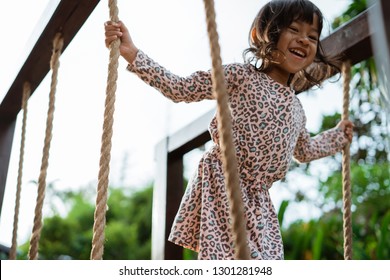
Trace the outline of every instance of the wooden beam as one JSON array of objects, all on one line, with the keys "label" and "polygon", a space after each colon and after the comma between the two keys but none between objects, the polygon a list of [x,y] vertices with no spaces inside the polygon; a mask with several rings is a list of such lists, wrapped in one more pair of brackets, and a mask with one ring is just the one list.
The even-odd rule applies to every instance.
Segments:
[{"label": "wooden beam", "polygon": [[[167,195],[166,206],[166,212],[165,221],[166,225],[165,230],[165,240],[167,240],[170,234],[171,228],[175,218],[181,202],[184,192],[183,160],[183,155],[180,157],[176,157],[168,156],[167,179],[167,187],[166,191]],[[183,259],[183,248],[174,244],[175,243],[167,242],[165,244],[165,255],[164,259],[168,260]],[[171,188],[168,186],[175,186],[175,188]]]},{"label": "wooden beam", "polygon": [[156,175],[154,184],[153,195],[152,233],[152,260],[162,260],[183,259],[183,248],[172,243],[167,241],[170,233],[171,227],[180,204],[184,191],[183,162],[183,154],[178,156],[168,152],[168,138],[165,138],[159,142],[155,149],[156,169]]},{"label": "wooden beam", "polygon": [[352,65],[367,59],[373,56],[373,50],[371,44],[371,37],[374,31],[373,29],[370,29],[368,17],[370,12],[372,12],[372,7],[371,7],[334,31],[334,32],[321,41],[325,54],[340,55],[343,60],[350,60]]},{"label": "wooden beam", "polygon": [[177,132],[169,137],[168,142],[168,152],[172,154],[180,154],[182,155],[200,146],[211,139],[209,133],[207,129],[208,125],[213,117],[215,113],[215,108],[201,116],[197,119],[188,125],[187,125],[185,129],[177,131]]}]

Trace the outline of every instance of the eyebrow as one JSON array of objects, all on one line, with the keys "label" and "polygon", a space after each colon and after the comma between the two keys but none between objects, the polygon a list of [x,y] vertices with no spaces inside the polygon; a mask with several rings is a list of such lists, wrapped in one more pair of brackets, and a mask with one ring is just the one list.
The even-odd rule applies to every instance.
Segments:
[{"label": "eyebrow", "polygon": [[[308,24],[310,23],[300,20],[293,20],[291,24],[295,23],[300,24],[306,23]],[[311,26],[311,31],[315,32],[319,34],[319,32],[317,28]]]}]

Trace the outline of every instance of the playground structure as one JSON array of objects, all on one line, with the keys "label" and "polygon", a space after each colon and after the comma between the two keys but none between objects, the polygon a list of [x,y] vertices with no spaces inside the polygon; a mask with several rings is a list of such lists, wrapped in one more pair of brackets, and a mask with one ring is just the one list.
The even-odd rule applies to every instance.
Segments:
[{"label": "playground structure", "polygon": [[[49,70],[48,63],[51,51],[53,37],[60,31],[64,41],[63,52],[81,26],[88,18],[99,1],[86,1],[61,1],[45,28],[6,95],[0,106],[0,209],[2,204],[10,154],[15,127],[16,118],[20,110],[24,82],[29,80],[32,94]],[[189,151],[202,145],[210,139],[209,133],[206,129],[209,121],[215,112],[210,112],[200,118],[184,129],[162,140],[156,148],[156,156],[158,165],[155,183],[155,199],[153,207],[152,259],[181,259],[182,249],[166,241],[169,233],[169,228],[177,211],[183,192],[183,155]],[[323,40],[323,45],[326,53],[344,54],[343,59],[355,64],[372,56],[380,51],[384,73],[389,73],[388,69],[389,45],[390,38],[389,21],[384,15],[390,10],[390,5],[387,0],[378,1],[374,6],[358,16]],[[380,23],[381,28],[370,28],[372,19]]]}]

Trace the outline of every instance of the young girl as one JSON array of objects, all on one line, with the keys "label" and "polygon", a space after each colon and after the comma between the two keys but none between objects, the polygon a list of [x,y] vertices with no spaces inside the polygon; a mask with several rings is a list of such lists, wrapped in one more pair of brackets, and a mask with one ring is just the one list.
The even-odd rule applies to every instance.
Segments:
[{"label": "young girl", "polygon": [[[275,181],[282,179],[286,174],[293,156],[299,162],[306,162],[334,154],[342,149],[345,144],[352,141],[352,132],[353,124],[349,121],[341,121],[336,128],[326,131],[312,139],[305,127],[306,119],[302,106],[296,94],[322,82],[333,71],[339,70],[334,63],[323,54],[319,40],[323,22],[323,16],[319,9],[308,0],[273,0],[264,6],[255,18],[249,33],[250,48],[244,51],[245,56],[251,55],[245,63],[233,63],[224,66],[225,79],[229,95],[229,101],[232,117],[232,126],[245,214],[248,245],[252,259],[283,259],[283,246],[277,216],[269,194],[269,189]],[[210,123],[209,130],[214,144],[201,158],[197,171],[189,183],[171,231],[169,240],[181,246],[197,251],[199,259],[234,259],[234,247],[230,224],[228,200],[224,182],[216,117]],[[158,64],[135,46],[125,25],[121,22],[105,22],[106,47],[117,38],[121,39],[120,54],[129,62],[127,69],[155,88],[168,98],[176,102],[192,102],[214,98],[210,71],[198,71],[187,77],[179,77]]]}]

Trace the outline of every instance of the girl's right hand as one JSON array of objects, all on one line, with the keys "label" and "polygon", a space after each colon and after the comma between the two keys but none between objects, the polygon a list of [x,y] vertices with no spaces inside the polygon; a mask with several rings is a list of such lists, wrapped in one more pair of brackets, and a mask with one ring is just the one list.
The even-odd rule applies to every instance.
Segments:
[{"label": "girl's right hand", "polygon": [[343,120],[339,122],[336,127],[340,129],[344,132],[346,137],[351,144],[353,137],[353,132],[354,124],[349,120]]},{"label": "girl's right hand", "polygon": [[110,45],[114,40],[119,38],[121,42],[119,50],[121,55],[126,59],[128,63],[132,63],[137,55],[138,49],[133,42],[129,32],[127,28],[124,23],[120,21],[118,22],[107,21],[104,25],[105,29],[105,44],[108,49]]}]

